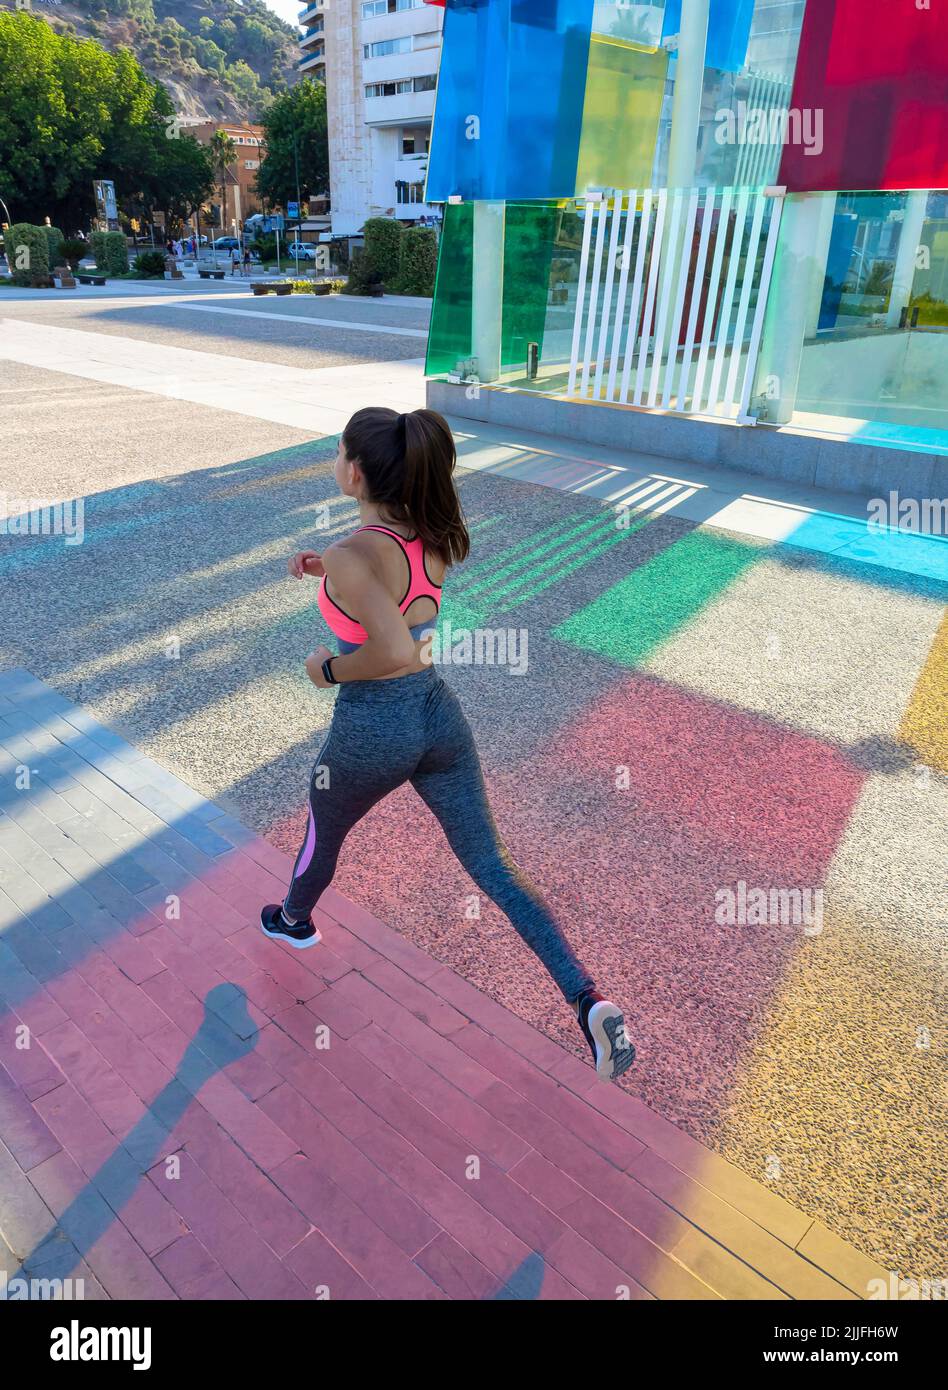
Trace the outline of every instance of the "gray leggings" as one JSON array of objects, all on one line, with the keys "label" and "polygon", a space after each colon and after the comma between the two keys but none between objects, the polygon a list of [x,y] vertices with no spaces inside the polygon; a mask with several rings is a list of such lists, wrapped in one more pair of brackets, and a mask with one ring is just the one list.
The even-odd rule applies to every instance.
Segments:
[{"label": "gray leggings", "polygon": [[513,863],[494,823],[472,734],[456,697],[432,666],[420,672],[389,680],[352,682],[341,684],[330,729],[311,776],[308,825],[284,907],[288,916],[304,921],[332,879],[343,842],[350,829],[383,797],[409,780],[440,823],[453,852],[480,890],[506,914],[526,944],[534,951],[568,1001],[593,984],[534,885]]}]

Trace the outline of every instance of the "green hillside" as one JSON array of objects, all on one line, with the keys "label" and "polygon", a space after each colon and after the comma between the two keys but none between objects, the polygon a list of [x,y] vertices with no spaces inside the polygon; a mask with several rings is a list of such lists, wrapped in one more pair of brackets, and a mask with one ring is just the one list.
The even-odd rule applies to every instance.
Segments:
[{"label": "green hillside", "polygon": [[[148,74],[162,82],[179,114],[214,119],[255,119],[273,95],[285,89],[297,70],[297,33],[258,0],[62,0],[30,0],[29,8],[58,31],[98,40],[105,48],[130,47]],[[16,10],[16,0],[0,0],[0,10]],[[28,7],[20,0],[19,9]]]}]

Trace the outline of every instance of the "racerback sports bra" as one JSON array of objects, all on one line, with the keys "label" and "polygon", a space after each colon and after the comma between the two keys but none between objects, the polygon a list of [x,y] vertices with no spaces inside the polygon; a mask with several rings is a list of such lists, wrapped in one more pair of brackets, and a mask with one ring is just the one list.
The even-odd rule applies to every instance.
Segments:
[{"label": "racerback sports bra", "polygon": [[[407,540],[392,530],[378,524],[359,527],[359,531],[376,531],[392,537],[401,547],[408,563],[408,584],[398,606],[403,615],[417,598],[430,597],[439,611],[442,587],[433,583],[427,573],[424,557],[424,543],[418,535]],[[339,642],[340,649],[354,650],[368,639],[368,634],[360,623],[339,606],[327,592],[327,584],[325,574],[320,581],[317,600],[320,611],[330,629]],[[435,626],[437,611],[435,617],[409,628],[413,637],[418,640]]]}]

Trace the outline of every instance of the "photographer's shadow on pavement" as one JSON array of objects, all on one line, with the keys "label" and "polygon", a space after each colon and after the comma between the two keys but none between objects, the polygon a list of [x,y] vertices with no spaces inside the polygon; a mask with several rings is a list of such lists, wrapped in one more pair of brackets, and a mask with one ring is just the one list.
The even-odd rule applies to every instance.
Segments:
[{"label": "photographer's shadow on pavement", "polygon": [[234,983],[224,983],[211,989],[204,999],[204,1018],[181,1058],[175,1073],[138,1121],[63,1212],[50,1232],[23,1259],[12,1279],[42,1276],[42,1280],[65,1280],[101,1238],[133,1196],[145,1173],[164,1156],[162,1148],[189,1106],[210,1078],[255,1050],[259,1031],[248,1013],[246,993]]}]

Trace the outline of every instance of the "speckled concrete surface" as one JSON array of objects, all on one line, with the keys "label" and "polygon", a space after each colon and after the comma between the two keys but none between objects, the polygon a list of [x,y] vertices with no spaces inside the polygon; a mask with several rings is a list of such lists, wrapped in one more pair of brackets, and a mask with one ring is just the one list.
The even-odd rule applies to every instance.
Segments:
[{"label": "speckled concrete surface", "polygon": [[[238,296],[220,297],[220,306],[229,312],[220,315],[204,311],[210,300],[202,297],[192,310],[185,299],[103,304],[92,301],[36,303],[22,301],[10,305],[0,302],[0,318],[18,319],[129,338],[160,345],[230,354],[242,358],[291,366],[317,368],[366,361],[399,360],[424,356],[425,339],[345,329],[346,321],[378,323],[419,330],[427,326],[426,311],[387,303],[383,308],[365,309],[366,301],[328,300],[311,296],[294,296],[286,300],[271,295],[246,301]],[[233,310],[278,314],[280,319],[237,318]],[[331,328],[299,321],[305,316],[336,319]]]},{"label": "speckled concrete surface", "polygon": [[[943,1117],[944,840],[948,795],[933,749],[945,747],[928,673],[924,743],[908,739],[902,725],[928,664],[944,609],[945,587],[806,556],[665,516],[624,532],[599,502],[473,472],[460,482],[476,545],[472,560],[450,579],[445,620],[527,632],[530,664],[522,676],[495,666],[453,666],[446,671],[476,729],[499,821],[513,851],[539,882],[603,985],[626,1004],[641,1056],[626,1085],[657,1109],[889,1267],[919,1279],[945,1275],[936,1217],[944,1188]],[[0,537],[5,664],[25,666],[129,735],[201,791],[226,802],[283,848],[296,849],[307,774],[333,699],[304,680],[300,661],[321,633],[311,590],[284,577],[286,553],[312,540],[320,504],[335,496],[329,464],[335,446],[214,411],[20,369],[3,387],[29,414],[0,459],[0,491],[98,491],[87,510],[87,542],[70,550],[46,539]],[[490,905],[477,899],[418,800],[403,791],[376,808],[348,842],[337,886],[515,1011],[578,1053],[573,1027],[547,977]],[[716,922],[717,893],[745,884],[824,891],[822,928]],[[332,501],[329,535],[352,524],[352,507]],[[108,448],[89,438],[97,418]]]}]

